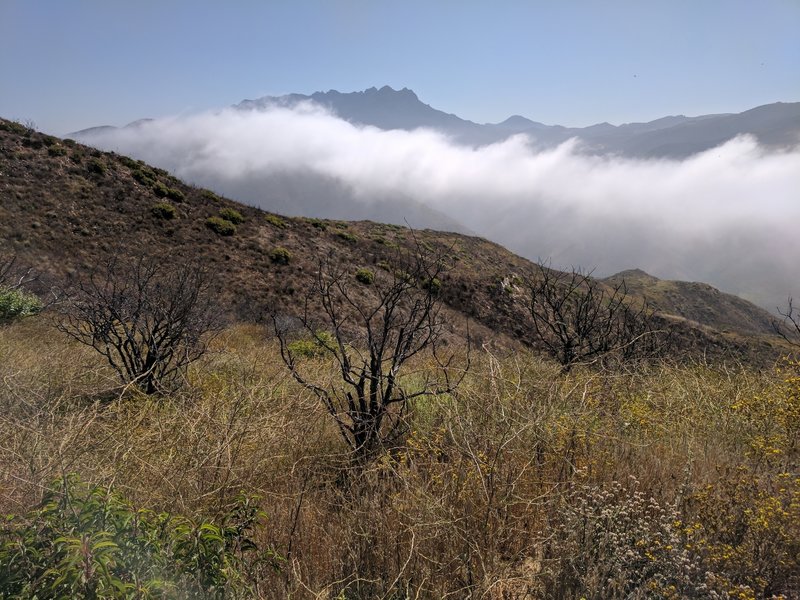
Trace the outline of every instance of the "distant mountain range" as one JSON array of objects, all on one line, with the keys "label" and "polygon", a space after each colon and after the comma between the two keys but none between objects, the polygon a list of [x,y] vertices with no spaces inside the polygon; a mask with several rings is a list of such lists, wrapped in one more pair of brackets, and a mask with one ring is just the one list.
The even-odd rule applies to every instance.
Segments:
[{"label": "distant mountain range", "polygon": [[[244,100],[235,106],[242,110],[265,110],[275,107],[293,108],[304,102],[312,102],[324,107],[337,116],[353,124],[373,126],[385,130],[401,129],[409,131],[422,128],[432,129],[446,134],[457,143],[480,146],[498,142],[523,133],[539,148],[552,148],[572,138],[582,140],[581,151],[594,154],[613,154],[638,158],[684,158],[715,147],[739,135],[748,134],[755,136],[761,145],[772,148],[788,147],[800,144],[800,102],[767,104],[737,114],[713,114],[690,117],[681,115],[664,117],[645,123],[628,123],[616,126],[605,122],[582,128],[543,124],[517,114],[499,123],[479,124],[434,108],[422,102],[412,90],[405,88],[398,90],[386,86],[354,92],[345,93],[334,90],[307,95],[294,93],[282,96],[267,96],[252,100]],[[66,136],[91,142],[91,137],[112,131],[116,127],[104,125],[73,132]],[[124,127],[133,128],[151,119],[140,119]]]},{"label": "distant mountain range", "polygon": [[800,102],[767,104],[738,114],[714,114],[691,117],[669,116],[645,123],[630,123],[617,126],[605,123],[579,128],[543,124],[519,115],[512,116],[500,123],[479,124],[436,109],[422,102],[413,91],[406,88],[398,90],[385,86],[379,89],[373,87],[364,91],[344,93],[333,90],[305,95],[266,96],[255,100],[244,100],[236,107],[245,110],[263,110],[272,107],[293,107],[303,102],[313,102],[325,107],[341,118],[355,124],[369,125],[386,130],[396,129],[409,130],[428,128],[443,132],[462,144],[483,145],[501,141],[513,135],[526,134],[541,148],[553,147],[571,138],[580,138],[585,152],[619,154],[624,156],[647,158],[683,158],[717,146],[739,135],[752,134],[763,146],[774,147],[792,146],[800,143]]}]

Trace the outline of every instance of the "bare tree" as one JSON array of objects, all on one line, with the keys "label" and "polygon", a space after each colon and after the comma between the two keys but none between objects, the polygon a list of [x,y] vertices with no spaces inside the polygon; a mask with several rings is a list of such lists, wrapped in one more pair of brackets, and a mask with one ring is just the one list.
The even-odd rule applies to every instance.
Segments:
[{"label": "bare tree", "polygon": [[125,384],[133,384],[148,395],[177,389],[184,377],[187,366],[205,353],[209,337],[216,329],[217,319],[212,304],[207,273],[200,265],[167,264],[156,259],[143,257],[135,260],[112,259],[101,269],[91,274],[88,280],[80,282],[75,290],[65,292],[61,308],[62,317],[58,326],[60,330],[103,355]]},{"label": "bare tree", "polygon": [[[420,397],[450,393],[459,385],[469,365],[469,341],[467,345],[466,365],[457,372],[453,369],[454,354],[450,353],[446,359],[441,356],[442,329],[441,304],[439,297],[439,277],[446,266],[444,258],[423,250],[417,245],[416,251],[398,260],[391,271],[366,274],[333,265],[330,261],[322,262],[317,271],[313,288],[306,298],[303,314],[298,318],[301,332],[312,338],[323,354],[334,359],[338,371],[337,384],[324,385],[303,367],[289,340],[290,333],[286,320],[273,315],[273,321],[284,361],[294,378],[319,398],[335,421],[343,439],[352,452],[357,463],[364,463],[379,449],[391,443],[405,433],[404,417],[412,400]],[[427,371],[423,380],[415,382],[413,389],[400,380],[407,362],[424,351],[430,351],[437,368]],[[322,320],[315,320],[312,313],[321,307]]]},{"label": "bare tree", "polygon": [[792,298],[789,298],[786,310],[778,308],[778,313],[782,316],[782,321],[773,321],[773,327],[776,333],[782,337],[789,343],[796,347],[800,347],[800,312],[794,307]]},{"label": "bare tree", "polygon": [[9,290],[19,289],[35,280],[36,277],[32,268],[20,265],[18,261],[17,256],[13,255],[0,255],[0,289]]},{"label": "bare tree", "polygon": [[645,302],[632,299],[628,294],[624,281],[612,286],[605,286],[592,277],[590,273],[575,269],[568,272],[554,270],[539,262],[534,277],[528,281],[530,296],[529,310],[532,320],[534,335],[552,357],[568,371],[576,364],[614,355],[623,360],[631,360],[659,355],[665,349],[669,333],[656,327],[652,312]]}]

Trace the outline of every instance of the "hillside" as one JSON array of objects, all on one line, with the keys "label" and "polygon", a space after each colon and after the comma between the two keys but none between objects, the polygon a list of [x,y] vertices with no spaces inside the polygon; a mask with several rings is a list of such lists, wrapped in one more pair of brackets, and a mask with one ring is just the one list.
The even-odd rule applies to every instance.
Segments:
[{"label": "hillside", "polygon": [[[184,184],[166,172],[131,159],[31,131],[15,123],[0,120],[0,241],[4,249],[43,274],[42,282],[60,282],[86,273],[115,254],[148,254],[204,262],[222,285],[220,301],[231,317],[253,321],[270,312],[296,315],[321,257],[328,257],[352,270],[390,268],[396,255],[418,243],[432,252],[450,254],[455,267],[442,278],[442,298],[454,333],[462,332],[468,319],[474,342],[508,348],[533,343],[521,281],[533,275],[533,264],[493,243],[471,236],[425,230],[412,233],[406,228],[370,222],[350,222],[281,217],[222,198],[213,193]],[[632,281],[629,289],[651,298],[665,320],[678,326],[681,347],[703,355],[735,357],[769,363],[780,352],[780,341],[765,328],[766,313],[743,301],[711,303],[709,287],[678,286],[682,293],[657,301],[652,292]],[[205,222],[225,208],[239,211],[245,217],[233,236],[218,235]],[[269,258],[278,247],[287,250],[291,258],[286,265]],[[165,202],[175,209],[171,219],[153,207]],[[710,312],[695,307],[714,305]]]}]

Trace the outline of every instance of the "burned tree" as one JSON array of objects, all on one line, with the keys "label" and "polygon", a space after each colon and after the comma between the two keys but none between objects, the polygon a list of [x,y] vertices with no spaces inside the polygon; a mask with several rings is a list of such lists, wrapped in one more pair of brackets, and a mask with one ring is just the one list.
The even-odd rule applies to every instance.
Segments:
[{"label": "burned tree", "polygon": [[104,356],[124,384],[133,384],[146,394],[167,392],[179,388],[189,364],[201,357],[207,349],[209,334],[215,330],[217,321],[211,301],[207,272],[200,265],[170,264],[151,258],[124,260],[115,258],[64,295],[61,310],[60,330],[81,343],[91,347]]},{"label": "burned tree", "polygon": [[800,312],[794,305],[793,299],[789,297],[787,309],[778,308],[778,314],[782,317],[782,321],[773,321],[773,327],[776,333],[782,337],[788,343],[796,347],[800,347]]},{"label": "burned tree", "polygon": [[534,337],[554,359],[560,363],[565,371],[569,371],[575,364],[614,357],[624,361],[657,356],[665,350],[670,334],[665,330],[657,328],[653,313],[644,301],[635,300],[629,296],[624,281],[612,286],[604,285],[587,273],[577,269],[567,272],[553,270],[547,265],[538,263],[534,276],[527,282],[530,295],[529,311],[532,322]]},{"label": "burned tree", "polygon": [[[334,265],[331,260],[320,263],[313,286],[306,299],[303,313],[296,321],[304,335],[310,338],[323,355],[332,358],[336,366],[336,384],[324,385],[302,366],[295,344],[289,341],[291,333],[288,320],[272,316],[284,361],[294,378],[318,397],[334,420],[343,439],[352,452],[357,463],[363,463],[379,449],[391,444],[405,432],[404,419],[413,398],[451,393],[463,378],[466,368],[456,371],[453,367],[454,354],[443,359],[441,352],[443,325],[439,295],[439,277],[446,266],[444,258],[423,250],[417,245],[415,251],[398,259],[390,269],[366,276],[364,271]],[[429,352],[436,366],[411,388],[400,379],[409,361],[424,352]],[[314,319],[315,310],[323,316]]]}]

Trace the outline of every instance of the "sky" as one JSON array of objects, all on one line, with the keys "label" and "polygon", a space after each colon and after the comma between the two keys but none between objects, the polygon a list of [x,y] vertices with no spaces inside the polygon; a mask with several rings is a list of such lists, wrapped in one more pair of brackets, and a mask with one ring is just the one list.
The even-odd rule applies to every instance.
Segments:
[{"label": "sky", "polygon": [[408,0],[402,2],[339,0],[246,1],[208,2],[201,0],[0,0],[0,116],[33,122],[43,131],[60,134],[100,124],[123,125],[138,118],[189,114],[234,104],[245,98],[329,90],[354,91],[382,85],[411,88],[429,105],[477,122],[499,122],[518,113],[543,123],[581,126],[604,121],[615,123],[649,120],[670,114],[691,115],[740,111],[774,101],[800,101],[800,0],[538,1],[489,2]]}]

